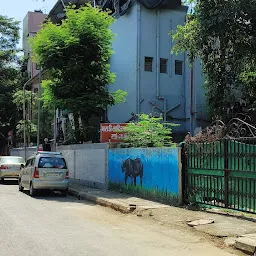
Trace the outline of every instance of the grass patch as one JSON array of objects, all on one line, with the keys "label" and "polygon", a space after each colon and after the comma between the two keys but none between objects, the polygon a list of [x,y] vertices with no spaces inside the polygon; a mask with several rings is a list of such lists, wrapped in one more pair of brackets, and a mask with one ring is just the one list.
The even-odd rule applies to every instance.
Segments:
[{"label": "grass patch", "polygon": [[129,184],[126,185],[122,183],[118,183],[109,181],[109,187],[108,185],[109,190],[111,190],[125,193],[133,195],[141,198],[159,202],[166,204],[173,205],[178,205],[178,196],[165,190],[151,189],[147,189],[143,187],[139,186],[136,186]]}]

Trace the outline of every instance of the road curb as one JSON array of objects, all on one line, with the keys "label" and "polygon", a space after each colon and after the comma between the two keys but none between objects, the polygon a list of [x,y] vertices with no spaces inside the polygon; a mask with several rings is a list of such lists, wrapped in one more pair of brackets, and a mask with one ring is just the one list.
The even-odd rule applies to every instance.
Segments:
[{"label": "road curb", "polygon": [[71,195],[77,197],[80,201],[80,199],[87,200],[102,206],[106,207],[111,208],[122,213],[123,213],[127,214],[132,212],[134,210],[129,207],[125,206],[121,204],[116,203],[104,198],[89,194],[89,193],[84,192],[80,192],[79,190],[71,188],[69,188],[69,195]]}]

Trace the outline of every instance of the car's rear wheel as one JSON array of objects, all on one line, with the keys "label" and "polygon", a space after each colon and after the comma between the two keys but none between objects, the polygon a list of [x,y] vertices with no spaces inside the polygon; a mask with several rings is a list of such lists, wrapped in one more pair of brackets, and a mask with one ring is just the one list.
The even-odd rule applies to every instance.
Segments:
[{"label": "car's rear wheel", "polygon": [[32,181],[30,184],[29,195],[32,197],[34,197],[36,193],[36,191],[33,187]]},{"label": "car's rear wheel", "polygon": [[1,183],[4,183],[4,178],[1,178]]},{"label": "car's rear wheel", "polygon": [[19,191],[21,191],[21,193],[24,189],[24,186],[23,188],[20,178],[19,180]]}]

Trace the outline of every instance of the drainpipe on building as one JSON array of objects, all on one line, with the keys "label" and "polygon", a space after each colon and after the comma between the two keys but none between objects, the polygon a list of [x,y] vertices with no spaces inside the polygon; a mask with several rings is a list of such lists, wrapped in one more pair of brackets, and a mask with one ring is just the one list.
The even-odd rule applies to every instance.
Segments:
[{"label": "drainpipe on building", "polygon": [[137,76],[136,82],[137,96],[137,111],[136,109],[137,114],[140,114],[140,61],[141,55],[140,57],[141,49],[140,51],[141,37],[141,8],[140,4],[137,4],[137,50],[136,48],[137,54],[137,72],[136,76]]},{"label": "drainpipe on building", "polygon": [[156,14],[157,18],[156,31],[156,67],[157,65],[156,72],[156,94],[157,98],[159,98],[160,92],[159,88],[160,76],[159,72],[160,62],[159,58],[160,52],[159,45],[160,37],[159,32],[160,20],[159,15],[159,11],[157,8]]},{"label": "drainpipe on building", "polygon": [[167,99],[164,97],[160,96],[160,11],[161,10],[157,9],[156,14],[157,18],[156,31],[156,62],[157,66],[156,71],[156,98],[163,101],[163,119],[165,123],[167,119],[166,117],[167,103]]},{"label": "drainpipe on building", "polygon": [[[186,119],[187,116],[186,109],[187,100],[186,95],[186,63],[185,65],[186,61],[186,55],[184,52],[183,57],[183,65],[184,69],[183,74],[183,83],[182,94],[181,94],[184,100],[184,109],[183,107],[184,113],[184,118]],[[185,125],[186,127],[186,124]]]}]

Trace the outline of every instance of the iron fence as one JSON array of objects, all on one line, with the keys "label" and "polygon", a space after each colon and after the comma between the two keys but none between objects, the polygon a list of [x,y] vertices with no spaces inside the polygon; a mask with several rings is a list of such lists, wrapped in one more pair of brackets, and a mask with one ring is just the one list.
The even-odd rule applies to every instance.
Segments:
[{"label": "iron fence", "polygon": [[220,139],[213,142],[192,142],[185,144],[183,154],[184,176],[184,187],[185,185],[184,195],[187,202],[195,202],[199,203],[249,212],[256,213],[256,138],[250,138],[234,139],[227,138],[223,139]]}]

